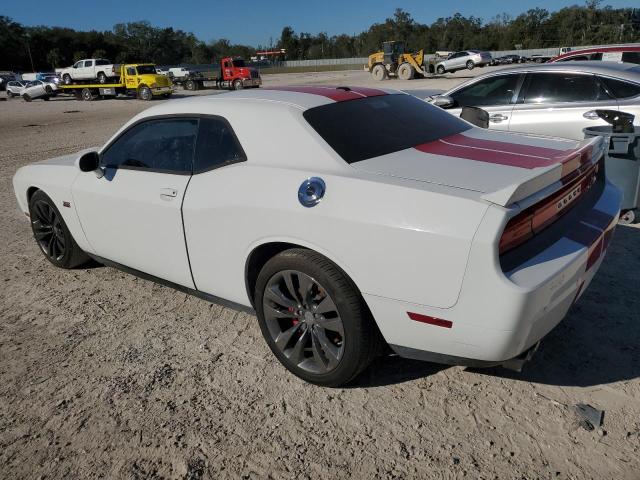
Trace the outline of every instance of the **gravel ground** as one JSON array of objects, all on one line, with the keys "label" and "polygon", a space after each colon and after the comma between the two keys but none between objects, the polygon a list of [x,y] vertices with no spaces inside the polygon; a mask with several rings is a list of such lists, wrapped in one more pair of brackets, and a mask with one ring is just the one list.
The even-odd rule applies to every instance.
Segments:
[{"label": "gravel ground", "polygon": [[[99,265],[72,271],[57,270],[42,257],[31,237],[29,225],[17,209],[10,178],[20,165],[103,143],[123,122],[149,105],[135,100],[78,101],[60,98],[47,102],[0,101],[0,289],[0,478],[374,478],[639,479],[640,466],[640,279],[640,228],[618,226],[608,255],[591,286],[562,324],[547,337],[533,361],[519,374],[499,369],[473,370],[440,366],[392,357],[380,358],[351,388],[327,389],[308,385],[287,373],[273,358],[262,339],[255,317],[213,304]],[[377,85],[363,71],[317,74],[277,75],[265,77],[265,84],[293,83]],[[605,410],[603,427],[587,431],[572,411],[575,403],[586,403]],[[411,81],[410,88],[445,89],[460,81],[464,71],[443,79]],[[404,89],[407,82],[390,81],[386,85]]]}]

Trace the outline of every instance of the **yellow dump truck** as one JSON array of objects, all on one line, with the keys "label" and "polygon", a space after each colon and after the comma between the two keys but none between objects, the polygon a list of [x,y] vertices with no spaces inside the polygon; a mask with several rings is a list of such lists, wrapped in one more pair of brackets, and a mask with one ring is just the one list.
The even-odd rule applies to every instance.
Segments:
[{"label": "yellow dump truck", "polygon": [[418,76],[423,77],[435,73],[435,65],[433,61],[425,61],[424,51],[422,49],[416,53],[406,53],[404,43],[397,41],[383,42],[383,50],[369,55],[366,68],[372,75],[374,79],[381,81],[391,77],[395,77],[405,80],[410,80]]},{"label": "yellow dump truck", "polygon": [[124,95],[133,96],[142,100],[150,100],[154,97],[170,97],[173,92],[173,86],[170,78],[157,73],[154,64],[124,64],[117,66],[119,74],[114,80],[108,83],[85,83],[73,80],[68,84],[60,85],[58,89],[64,93],[74,94],[77,99],[87,101],[105,97],[114,97],[118,95]]}]

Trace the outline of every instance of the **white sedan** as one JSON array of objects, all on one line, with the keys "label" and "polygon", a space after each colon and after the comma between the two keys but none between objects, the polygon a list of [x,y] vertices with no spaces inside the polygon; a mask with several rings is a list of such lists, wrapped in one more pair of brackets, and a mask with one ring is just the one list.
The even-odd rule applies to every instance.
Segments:
[{"label": "white sedan", "polygon": [[57,83],[52,80],[50,81],[35,80],[27,83],[21,94],[24,100],[28,102],[32,101],[34,99],[41,98],[48,101],[53,96],[57,94],[58,87]]},{"label": "white sedan", "polygon": [[6,88],[7,96],[11,98],[12,97],[21,96],[24,89],[26,85],[26,82],[23,82],[14,80],[8,82]]},{"label": "white sedan", "polygon": [[267,344],[283,365],[301,378],[320,385],[342,385],[356,377],[386,345],[402,356],[451,364],[482,366],[503,364],[517,366],[560,321],[589,284],[603,259],[619,214],[621,192],[604,177],[602,140],[574,141],[482,130],[414,97],[391,90],[338,87],[282,87],[184,99],[152,107],[130,120],[102,147],[19,168],[13,181],[20,208],[30,220],[35,239],[44,256],[57,267],[74,268],[91,258],[210,300],[254,311]]}]

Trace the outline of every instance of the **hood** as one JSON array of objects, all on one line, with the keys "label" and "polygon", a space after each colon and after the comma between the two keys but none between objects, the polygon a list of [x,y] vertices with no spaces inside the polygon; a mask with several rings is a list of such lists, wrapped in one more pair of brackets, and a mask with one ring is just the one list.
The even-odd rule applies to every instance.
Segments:
[{"label": "hood", "polygon": [[69,166],[74,167],[76,166],[76,161],[85,153],[92,151],[99,151],[101,147],[90,147],[71,154],[55,157],[42,161],[35,164],[50,165]]},{"label": "hood", "polygon": [[350,164],[355,168],[366,172],[431,183],[478,192],[487,201],[505,206],[523,199],[561,180],[587,165],[591,165],[601,157],[603,152],[602,140],[598,137],[582,141],[491,131],[477,128],[473,128],[462,133],[446,137],[405,150]]}]

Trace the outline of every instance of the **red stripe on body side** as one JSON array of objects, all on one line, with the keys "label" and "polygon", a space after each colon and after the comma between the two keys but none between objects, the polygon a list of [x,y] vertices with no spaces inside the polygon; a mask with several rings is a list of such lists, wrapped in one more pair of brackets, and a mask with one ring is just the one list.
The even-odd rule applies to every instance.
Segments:
[{"label": "red stripe on body side", "polygon": [[434,317],[429,316],[411,312],[407,312],[408,316],[412,320],[437,326],[445,328],[452,328],[452,321],[441,319]]},{"label": "red stripe on body side", "polygon": [[281,87],[270,87],[265,90],[271,90],[286,91],[316,95],[325,97],[333,100],[337,102],[353,100],[369,97],[387,95],[387,93],[381,90],[360,87],[347,90],[334,87],[324,86],[285,86]]}]

